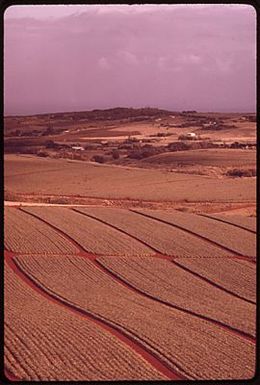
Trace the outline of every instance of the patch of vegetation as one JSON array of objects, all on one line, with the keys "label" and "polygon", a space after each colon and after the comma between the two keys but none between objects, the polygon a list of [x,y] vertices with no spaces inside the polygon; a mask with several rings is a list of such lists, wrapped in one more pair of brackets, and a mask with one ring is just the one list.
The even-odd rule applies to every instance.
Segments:
[{"label": "patch of vegetation", "polygon": [[166,137],[171,136],[174,134],[167,132],[159,132],[155,134],[151,134],[150,137]]},{"label": "patch of vegetation", "polygon": [[188,144],[184,142],[171,142],[173,143],[169,143],[167,147],[170,152],[181,151],[190,149],[190,144]]},{"label": "patch of vegetation", "polygon": [[120,154],[118,150],[114,149],[112,152],[112,157],[115,161],[116,160],[120,158]]},{"label": "patch of vegetation", "polygon": [[105,163],[105,157],[101,155],[95,155],[90,159],[93,161],[99,163]]},{"label": "patch of vegetation", "polygon": [[153,147],[152,145],[148,145],[148,144],[139,149],[134,150],[129,153],[128,158],[133,159],[138,159],[138,160],[162,153],[163,152],[165,152],[165,150],[160,147]]},{"label": "patch of vegetation", "polygon": [[48,157],[48,152],[47,152],[43,150],[40,150],[37,152],[37,156],[42,157]]},{"label": "patch of vegetation", "polygon": [[226,173],[225,175],[233,177],[254,177],[258,174],[257,173],[256,169],[252,168],[248,169],[241,169],[236,168],[232,169],[229,169]]}]

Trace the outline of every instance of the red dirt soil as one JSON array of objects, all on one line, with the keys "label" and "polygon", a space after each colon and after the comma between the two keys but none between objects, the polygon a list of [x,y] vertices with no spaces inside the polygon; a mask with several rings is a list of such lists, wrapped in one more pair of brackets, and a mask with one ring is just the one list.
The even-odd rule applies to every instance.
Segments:
[{"label": "red dirt soil", "polygon": [[131,209],[129,210],[135,213],[136,213],[153,220],[156,221],[163,223],[164,223],[173,227],[175,227],[186,232],[195,236],[207,242],[215,245],[216,246],[233,254],[235,257],[238,256],[242,257],[243,255],[237,252],[234,252],[233,250],[226,247],[218,243],[203,236],[185,228],[182,226],[175,224],[171,223],[168,221],[161,219],[153,217],[151,215],[143,213]]},{"label": "red dirt soil", "polygon": [[93,263],[99,268],[103,271],[107,273],[113,279],[134,292],[142,295],[171,308],[172,308],[199,318],[203,319],[216,325],[219,327],[223,328],[228,331],[241,337],[253,343],[255,343],[255,338],[252,337],[246,333],[244,333],[224,324],[219,321],[217,321],[206,316],[201,315],[194,312],[190,310],[184,309],[183,308],[176,305],[171,304],[167,302],[157,298],[149,294],[142,291],[142,290],[138,289],[127,282],[127,283],[109,270],[100,264],[97,260],[93,260]]},{"label": "red dirt soil", "polygon": [[238,295],[239,294],[234,293],[212,281],[209,279],[201,275],[186,267],[180,264],[178,264],[178,259],[176,258],[177,259],[173,259],[172,262],[177,265],[177,266],[182,268],[189,273],[192,274],[198,278],[199,278],[205,281],[213,286],[218,288],[240,299],[255,305],[256,304],[255,302]]},{"label": "red dirt soil", "polygon": [[170,368],[142,346],[142,345],[130,337],[126,335],[122,332],[116,329],[116,327],[111,327],[110,324],[105,321],[101,320],[97,318],[93,315],[84,311],[81,311],[66,303],[59,300],[47,293],[43,290],[34,282],[25,275],[18,267],[13,260],[15,254],[11,252],[4,250],[5,259],[8,264],[12,269],[19,277],[21,279],[33,289],[50,301],[63,307],[77,315],[92,321],[96,323],[100,327],[101,327],[115,336],[123,342],[129,347],[140,355],[148,362],[159,371],[172,380],[182,380],[186,378],[177,373]]},{"label": "red dirt soil", "polygon": [[[115,327],[110,326],[110,324],[85,311],[81,311],[66,303],[53,297],[47,293],[21,271],[15,263],[13,258],[16,254],[5,250],[4,255],[8,264],[17,275],[32,288],[41,295],[55,303],[66,308],[79,316],[87,318],[114,335],[138,353],[158,370],[170,379],[177,380],[186,379],[174,371],[142,346],[142,344],[134,340]],[[255,339],[246,334],[233,329],[217,321],[209,319],[203,316],[199,316],[192,312],[171,305],[140,291],[115,275],[103,266],[96,260],[97,256],[87,252],[76,242],[66,234],[47,222],[37,217],[37,219],[41,220],[46,223],[73,243],[77,247],[79,251],[77,255],[91,260],[95,265],[98,268],[110,276],[114,280],[136,293],[143,295],[163,304],[197,317],[201,318],[213,323],[242,338],[246,339],[252,343],[255,343]],[[154,256],[156,258],[160,258],[165,259],[174,263],[173,257],[163,255],[157,252]],[[238,258],[245,259],[248,261],[248,258],[242,256]],[[7,377],[11,379],[11,374]],[[237,256],[233,256],[232,258],[237,258]],[[29,215],[35,215],[26,213]],[[212,284],[214,283],[210,282],[208,283]]]},{"label": "red dirt soil", "polygon": [[[220,327],[224,328],[230,332],[240,336],[244,338],[253,343],[255,343],[255,339],[247,334],[236,330],[231,327],[209,318],[205,316],[199,315],[191,311],[183,309],[180,307],[170,304],[148,294],[141,291],[123,280],[111,272],[106,268],[99,263],[96,259],[98,256],[85,251],[78,243],[74,241],[74,239],[69,236],[61,230],[50,224],[46,221],[44,219],[40,218],[35,215],[31,213],[26,213],[33,216],[47,224],[62,235],[68,240],[72,242],[79,250],[78,256],[86,258],[92,261],[96,266],[96,267],[100,269],[107,274],[113,279],[122,285],[135,292],[136,293],[143,295],[162,304],[178,310],[191,315],[205,320],[213,323]],[[173,263],[174,256],[171,257],[163,255],[157,252],[154,256],[155,257],[169,260]],[[240,258],[244,258],[248,261],[248,258],[239,256]],[[21,208],[19,209],[24,212],[26,212]],[[233,258],[237,256],[231,257]]]},{"label": "red dirt soil", "polygon": [[15,382],[24,381],[18,378],[14,375],[6,368],[4,368],[4,374],[7,379],[13,382]]}]

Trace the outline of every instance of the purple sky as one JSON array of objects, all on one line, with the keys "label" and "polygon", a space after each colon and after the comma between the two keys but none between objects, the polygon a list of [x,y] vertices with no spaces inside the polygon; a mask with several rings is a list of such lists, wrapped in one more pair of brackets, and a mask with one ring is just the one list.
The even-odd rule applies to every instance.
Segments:
[{"label": "purple sky", "polygon": [[4,20],[4,89],[5,115],[26,114],[65,111],[79,111],[97,108],[150,106],[174,110],[194,109],[200,111],[254,112],[256,108],[256,15],[253,7],[245,5],[231,5],[115,6],[91,6],[12,6],[7,9]]}]

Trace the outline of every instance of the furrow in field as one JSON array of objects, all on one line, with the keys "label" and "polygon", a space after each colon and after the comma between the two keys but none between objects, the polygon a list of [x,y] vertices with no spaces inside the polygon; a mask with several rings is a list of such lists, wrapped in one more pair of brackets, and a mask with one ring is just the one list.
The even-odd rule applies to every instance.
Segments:
[{"label": "furrow in field", "polygon": [[15,272],[10,268],[9,264],[5,264],[5,330],[6,358],[5,363],[8,372],[18,378],[25,380],[68,380],[72,381],[79,380],[118,380],[165,379],[169,378],[178,379],[178,375],[169,377],[154,367],[138,353],[124,343],[115,336],[86,317],[79,317],[69,311],[38,294],[21,279],[17,279]]},{"label": "furrow in field", "polygon": [[210,214],[201,214],[199,215],[204,216],[211,219],[230,224],[237,227],[251,232],[256,233],[256,217],[247,217],[240,215],[230,215]]},{"label": "furrow in field", "polygon": [[97,220],[83,215],[67,208],[53,207],[32,207],[28,208],[24,208],[23,211],[32,214],[54,226],[67,235],[80,245],[84,250],[94,254],[105,255],[150,255],[154,253],[152,249],[131,237],[116,230],[102,223]]},{"label": "furrow in field", "polygon": [[101,257],[97,260],[111,272],[132,286],[156,299],[168,304],[220,323],[248,335],[255,337],[255,325],[256,309],[255,304],[249,303],[223,291],[204,281],[199,277],[194,276],[180,267],[162,259],[156,259],[149,257],[144,258],[140,257],[126,257],[117,258]]},{"label": "furrow in field", "polygon": [[114,281],[106,274],[96,267],[93,262],[79,256],[49,257],[36,258],[29,256],[24,257],[18,256],[15,260],[20,269],[38,285],[44,290],[59,299],[67,301],[67,303],[108,323],[137,341],[164,363],[181,375],[193,379],[212,379],[247,378],[254,374],[255,350],[255,344],[215,325],[210,322],[158,303],[133,292]]},{"label": "furrow in field", "polygon": [[253,303],[256,303],[256,266],[244,260],[228,259],[223,260],[215,259],[203,259],[191,258],[187,259],[179,258],[174,260],[175,263],[205,279],[206,279],[224,289],[244,299]]},{"label": "furrow in field", "polygon": [[226,257],[228,253],[217,246],[212,245],[185,231],[174,227],[168,224],[162,223],[151,218],[148,218],[139,214],[125,209],[109,208],[95,207],[97,208],[78,208],[76,210],[88,216],[95,217],[95,218],[126,232],[131,236],[134,237],[147,244],[155,250],[162,254],[175,256],[178,257],[190,257],[191,255],[199,257]]},{"label": "furrow in field", "polygon": [[59,253],[76,253],[77,249],[73,245],[57,232],[41,221],[15,208],[4,207],[4,238],[5,248],[10,251],[28,253],[52,253],[50,254]]},{"label": "furrow in field", "polygon": [[163,210],[140,210],[135,209],[134,212],[170,225],[180,228],[200,237],[207,239],[215,244],[241,256],[246,256],[254,258],[256,257],[256,235],[248,231],[220,221],[215,221],[204,216],[172,210],[167,211]]}]

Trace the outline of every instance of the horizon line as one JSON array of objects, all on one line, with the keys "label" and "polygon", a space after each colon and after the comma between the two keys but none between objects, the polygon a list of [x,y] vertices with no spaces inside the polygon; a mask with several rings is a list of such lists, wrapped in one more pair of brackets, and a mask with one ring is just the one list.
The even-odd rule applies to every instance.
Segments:
[{"label": "horizon line", "polygon": [[252,111],[244,110],[236,111],[232,110],[228,111],[215,110],[217,111],[202,110],[198,110],[190,108],[191,109],[173,110],[166,108],[146,106],[134,107],[129,107],[115,106],[117,107],[100,108],[96,108],[81,110],[74,111],[70,110],[64,111],[53,111],[34,113],[17,113],[3,114],[4,118],[20,116],[19,117],[46,115],[53,114],[61,114],[78,113],[98,111],[104,111],[116,109],[132,109],[136,110],[141,109],[156,109],[164,111],[166,111],[174,113],[181,113],[184,111],[196,111],[196,113],[212,113],[235,114],[256,114],[257,110]]}]

